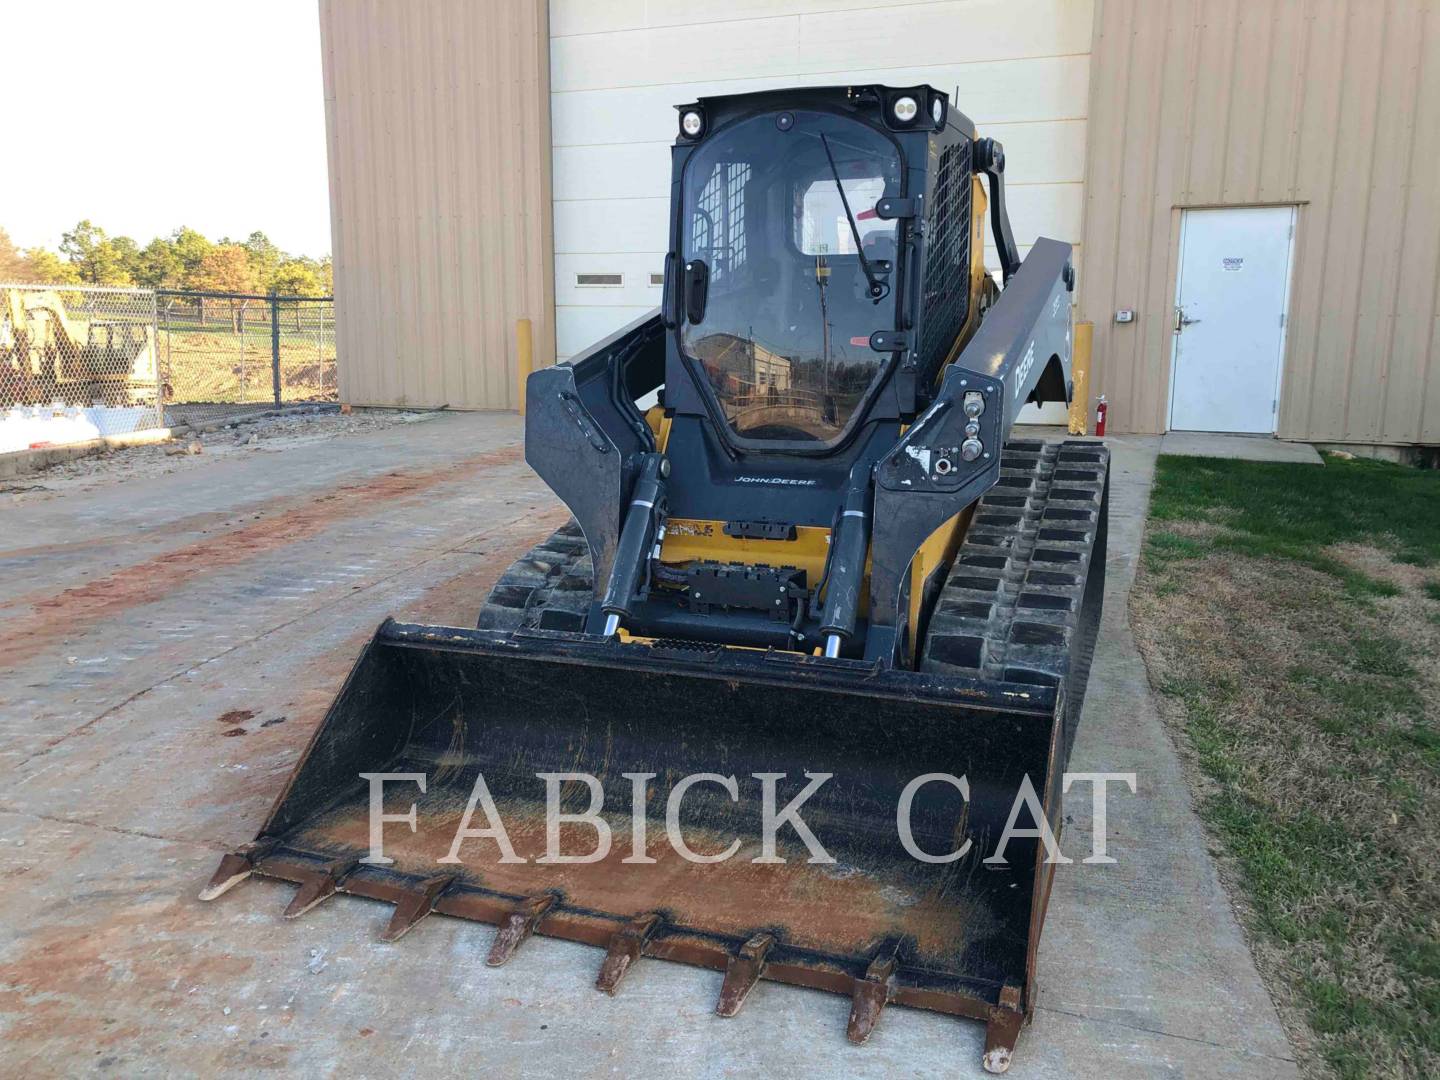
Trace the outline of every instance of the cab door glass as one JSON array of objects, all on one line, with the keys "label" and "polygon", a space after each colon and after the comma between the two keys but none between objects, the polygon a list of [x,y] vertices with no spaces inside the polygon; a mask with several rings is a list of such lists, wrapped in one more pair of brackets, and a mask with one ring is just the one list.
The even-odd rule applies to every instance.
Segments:
[{"label": "cab door glass", "polygon": [[680,325],[680,348],[702,369],[706,385],[734,433],[742,439],[819,444],[839,439],[891,358],[870,348],[871,333],[894,328],[897,222],[879,218],[875,206],[882,198],[902,195],[899,149],[884,134],[857,120],[831,113],[788,112],[784,127],[773,113],[747,119],[717,133],[693,151],[683,176],[681,265],[705,280],[703,306],[692,306]]}]

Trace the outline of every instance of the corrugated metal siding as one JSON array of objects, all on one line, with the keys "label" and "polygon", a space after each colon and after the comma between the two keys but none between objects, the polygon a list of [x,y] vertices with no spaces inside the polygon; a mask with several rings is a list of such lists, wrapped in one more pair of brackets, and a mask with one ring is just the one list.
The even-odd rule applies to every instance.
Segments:
[{"label": "corrugated metal siding", "polygon": [[[918,4],[910,0],[550,0],[558,350],[561,358],[579,351],[658,304],[660,290],[648,281],[663,265],[669,192],[669,147],[675,136],[675,105],[704,95],[738,93],[785,86],[876,82],[902,86],[926,82],[956,95],[956,105],[1006,146],[1011,217],[1023,253],[1038,234],[1080,243],[1091,14],[1091,0],[956,0]],[[577,285],[580,273],[622,274],[618,288]],[[992,248],[988,265],[999,265]]]},{"label": "corrugated metal siding", "polygon": [[320,0],[328,137],[341,399],[355,404],[511,408],[518,406],[513,323],[519,316],[534,319],[537,364],[554,355],[553,288],[547,4],[542,0]]},{"label": "corrugated metal siding", "polygon": [[[1320,441],[1371,443],[1440,443],[1440,296],[1440,15],[1433,0],[1097,0],[1093,41],[1084,235],[1085,267],[1079,294],[1080,316],[1095,321],[1093,393],[1109,396],[1111,430],[1157,432],[1165,429],[1180,207],[1299,203],[1292,296],[1279,413],[1279,437]],[[1111,319],[1119,307],[1135,307],[1137,322],[1119,327]]]}]

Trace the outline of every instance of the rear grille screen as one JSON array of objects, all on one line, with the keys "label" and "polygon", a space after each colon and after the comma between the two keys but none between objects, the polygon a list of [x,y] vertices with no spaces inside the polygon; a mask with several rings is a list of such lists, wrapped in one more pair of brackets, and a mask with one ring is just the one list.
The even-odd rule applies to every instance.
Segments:
[{"label": "rear grille screen", "polygon": [[967,316],[970,285],[969,276],[971,216],[971,144],[962,140],[946,148],[940,156],[927,224],[927,253],[925,262],[923,311],[919,355],[922,372],[932,376],[947,355]]}]

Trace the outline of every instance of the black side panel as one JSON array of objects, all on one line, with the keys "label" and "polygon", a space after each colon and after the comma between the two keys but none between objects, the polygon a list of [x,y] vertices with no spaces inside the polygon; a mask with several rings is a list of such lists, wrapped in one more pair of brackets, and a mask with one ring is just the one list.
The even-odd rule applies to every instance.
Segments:
[{"label": "black side panel", "polygon": [[658,312],[645,316],[606,339],[574,362],[536,371],[526,382],[525,460],[570,509],[584,533],[590,550],[597,582],[608,580],[619,534],[621,515],[639,455],[654,449],[652,434],[634,406],[634,399],[654,388],[653,382],[663,371],[664,330]]},{"label": "black side panel", "polygon": [[[877,465],[872,543],[871,638],[866,655],[887,660],[892,656],[905,575],[917,549],[934,530],[987,491],[999,476],[999,450],[1009,437],[1018,412],[1032,394],[1052,358],[1062,366],[1068,378],[1070,359],[1070,315],[1067,273],[1071,249],[1068,244],[1041,238],[954,364],[947,368],[936,400]],[[964,405],[968,395],[978,395],[984,408],[978,417],[980,452],[968,463],[960,456],[967,439]]]}]

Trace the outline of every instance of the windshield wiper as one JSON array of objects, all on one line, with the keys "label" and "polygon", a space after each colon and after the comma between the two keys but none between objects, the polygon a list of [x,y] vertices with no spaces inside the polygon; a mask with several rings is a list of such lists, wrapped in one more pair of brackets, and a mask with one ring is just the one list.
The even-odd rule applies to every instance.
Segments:
[{"label": "windshield wiper", "polygon": [[824,148],[832,175],[841,200],[855,245],[861,268],[868,283],[870,295],[877,304],[885,293],[885,289],[871,268],[870,263],[863,251],[863,245],[855,218],[852,212],[825,134],[821,133],[819,137]]}]

